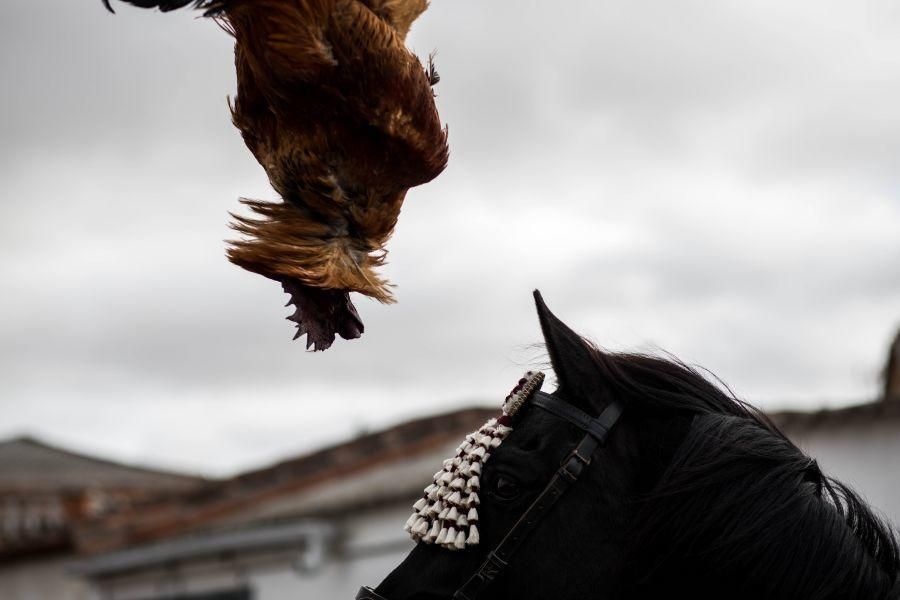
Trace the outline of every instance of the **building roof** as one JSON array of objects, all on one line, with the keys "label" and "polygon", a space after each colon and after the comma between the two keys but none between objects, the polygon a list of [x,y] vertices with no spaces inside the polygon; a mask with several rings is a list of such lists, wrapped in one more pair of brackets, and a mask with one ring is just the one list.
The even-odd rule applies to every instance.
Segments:
[{"label": "building roof", "polygon": [[[213,482],[151,505],[142,505],[135,510],[111,514],[98,521],[85,523],[78,531],[78,547],[84,554],[95,554],[202,533],[207,535],[252,524],[258,525],[286,519],[315,518],[346,514],[352,510],[410,499],[418,495],[443,458],[450,455],[463,436],[496,414],[496,409],[468,408],[410,421],[308,454],[220,481]],[[870,423],[889,418],[900,424],[900,402],[875,402],[862,405],[811,412],[785,411],[770,415],[777,425],[791,433],[803,429],[844,426],[849,423]]]},{"label": "building roof", "polygon": [[885,398],[894,401],[900,401],[900,331],[898,331],[890,347],[885,365],[882,372],[883,384],[883,394]]},{"label": "building roof", "polygon": [[824,409],[813,411],[782,411],[770,414],[771,419],[781,428],[788,433],[818,429],[847,427],[870,424],[878,422],[893,422],[900,425],[900,402],[887,399],[832,409]]},{"label": "building roof", "polygon": [[466,433],[478,428],[484,421],[498,413],[496,409],[469,408],[413,420],[302,456],[218,482],[214,482],[154,505],[143,505],[137,510],[112,514],[98,521],[85,523],[77,530],[77,544],[82,553],[91,554],[219,528],[231,528],[243,521],[316,516],[345,511],[352,507],[371,506],[413,497],[419,493],[446,453],[453,450]]},{"label": "building roof", "polygon": [[166,471],[132,466],[59,448],[30,437],[18,437],[0,442],[0,492],[7,493],[77,491],[87,489],[137,489],[146,490],[157,489],[174,490],[195,487],[202,479]]}]

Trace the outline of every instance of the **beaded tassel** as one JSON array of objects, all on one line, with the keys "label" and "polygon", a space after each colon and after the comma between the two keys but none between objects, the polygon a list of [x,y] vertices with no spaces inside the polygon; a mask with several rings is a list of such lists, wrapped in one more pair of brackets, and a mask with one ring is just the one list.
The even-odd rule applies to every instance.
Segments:
[{"label": "beaded tassel", "polygon": [[480,480],[483,465],[512,430],[510,425],[512,418],[540,387],[545,376],[540,372],[528,372],[504,400],[501,417],[489,419],[477,432],[470,433],[458,448],[456,456],[443,462],[443,468],[434,474],[433,481],[424,491],[424,495],[413,506],[413,513],[404,528],[414,540],[438,545],[451,550],[461,550],[468,546],[479,545],[478,515]]}]

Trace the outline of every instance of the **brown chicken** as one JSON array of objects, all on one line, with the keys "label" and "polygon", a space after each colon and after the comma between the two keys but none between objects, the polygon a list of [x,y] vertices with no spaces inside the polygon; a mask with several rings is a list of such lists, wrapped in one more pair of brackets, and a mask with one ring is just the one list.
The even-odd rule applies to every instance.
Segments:
[{"label": "brown chicken", "polygon": [[385,245],[392,233],[408,188],[431,181],[445,168],[448,158],[447,133],[440,123],[431,87],[439,80],[430,60],[427,68],[405,47],[404,39],[413,21],[427,8],[428,0],[121,0],[135,6],[169,11],[191,5],[218,21],[234,38],[238,90],[231,106],[234,124],[283,200],[279,203],[241,199],[255,213],[253,218],[235,215],[232,227],[244,236],[229,243],[228,256],[234,264],[280,282],[296,310],[288,319],[297,323],[295,339],[306,333],[308,349],[325,350],[339,333],[345,339],[359,338],[364,328],[348,292],[357,292],[387,303],[394,302],[389,283],[375,271],[385,260]]}]

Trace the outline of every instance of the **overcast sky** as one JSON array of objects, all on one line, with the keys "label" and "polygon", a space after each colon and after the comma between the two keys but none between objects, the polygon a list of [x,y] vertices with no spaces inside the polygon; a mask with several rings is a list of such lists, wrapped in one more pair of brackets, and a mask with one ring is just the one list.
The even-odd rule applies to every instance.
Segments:
[{"label": "overcast sky", "polygon": [[384,272],[397,286],[396,306],[355,299],[367,327],[362,338],[313,355],[295,341],[279,285],[231,265],[223,256],[229,210],[237,210],[239,197],[275,199],[264,175],[230,123],[225,98],[235,90],[231,40],[213,24],[185,12],[162,15],[121,6],[113,17],[95,0],[5,0],[0,33],[0,166],[5,211],[0,228],[0,437],[25,433],[113,458],[221,476],[407,418],[477,402],[499,402],[523,370],[543,357],[531,345],[541,341],[529,292],[539,287],[553,310],[577,330],[610,349],[666,350],[716,373],[743,397],[766,408],[813,408],[866,401],[878,394],[878,371],[900,317],[900,8],[896,0],[629,0],[546,2],[523,0],[434,0],[407,40],[420,57],[437,49],[439,110],[450,127],[451,162],[441,177],[408,194]]}]

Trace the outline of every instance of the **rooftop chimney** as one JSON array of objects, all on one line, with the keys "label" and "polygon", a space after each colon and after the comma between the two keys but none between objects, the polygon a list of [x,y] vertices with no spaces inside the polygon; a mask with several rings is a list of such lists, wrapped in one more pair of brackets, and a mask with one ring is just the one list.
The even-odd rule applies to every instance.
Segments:
[{"label": "rooftop chimney", "polygon": [[883,375],[884,381],[884,399],[894,401],[900,402],[900,331],[898,331],[890,348]]}]

